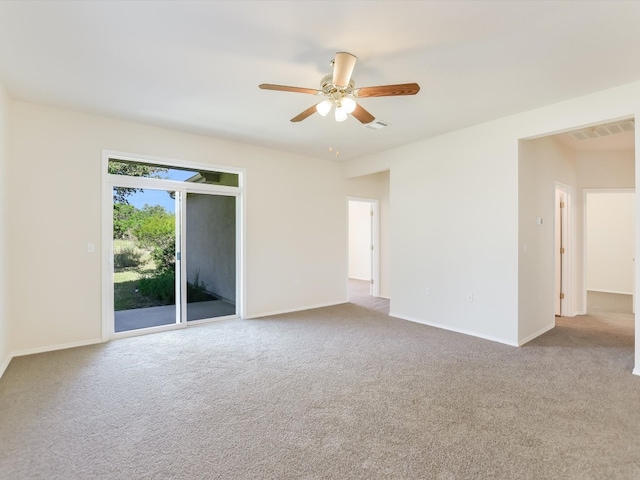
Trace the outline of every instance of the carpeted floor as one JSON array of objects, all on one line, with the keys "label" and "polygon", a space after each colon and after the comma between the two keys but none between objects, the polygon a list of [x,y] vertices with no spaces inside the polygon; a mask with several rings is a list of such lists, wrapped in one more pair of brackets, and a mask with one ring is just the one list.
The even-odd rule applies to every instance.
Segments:
[{"label": "carpeted floor", "polygon": [[633,376],[633,314],[621,310],[609,316],[590,303],[589,316],[558,320],[556,328],[522,348],[516,348],[388,317],[384,311],[386,301],[352,293],[353,303],[256,320],[234,320],[169,332],[114,341],[104,344],[13,359],[0,383],[0,479],[460,479],[640,479],[640,377]]}]

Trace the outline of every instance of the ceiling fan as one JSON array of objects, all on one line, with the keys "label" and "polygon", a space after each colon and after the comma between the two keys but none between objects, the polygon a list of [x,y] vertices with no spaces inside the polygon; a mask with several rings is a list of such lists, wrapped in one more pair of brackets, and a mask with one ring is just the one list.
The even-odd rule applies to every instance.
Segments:
[{"label": "ceiling fan", "polygon": [[421,89],[417,83],[412,83],[389,85],[355,88],[355,83],[351,78],[357,58],[352,54],[345,52],[337,52],[335,58],[330,63],[333,68],[333,73],[322,78],[319,89],[297,87],[269,84],[260,84],[259,88],[269,90],[283,91],[315,95],[325,97],[325,99],[317,104],[310,107],[291,119],[291,122],[300,122],[316,112],[325,117],[335,105],[335,119],[339,122],[346,120],[350,113],[363,124],[368,124],[376,118],[356,102],[357,98],[392,96],[415,95]]}]

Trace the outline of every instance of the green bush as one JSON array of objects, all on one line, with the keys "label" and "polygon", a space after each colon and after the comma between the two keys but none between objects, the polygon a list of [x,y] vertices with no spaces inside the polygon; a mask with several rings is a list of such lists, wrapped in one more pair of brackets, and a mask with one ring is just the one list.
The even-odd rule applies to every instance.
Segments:
[{"label": "green bush", "polygon": [[138,249],[132,244],[125,244],[114,250],[114,267],[118,269],[134,267],[138,267],[142,262],[142,257],[144,252]]},{"label": "green bush", "polygon": [[172,270],[175,264],[175,216],[171,213],[165,211],[163,207],[146,205],[140,212],[136,225],[132,227],[132,232],[142,247],[149,249],[157,269],[162,272]]},{"label": "green bush", "polygon": [[143,277],[138,281],[138,289],[141,294],[149,296],[167,304],[171,304],[175,303],[175,276],[173,271],[165,271],[160,273]]},{"label": "green bush", "polygon": [[175,264],[175,241],[172,237],[170,244],[168,241],[164,246],[154,246],[151,252],[151,257],[153,260],[158,271],[162,272],[173,271]]}]

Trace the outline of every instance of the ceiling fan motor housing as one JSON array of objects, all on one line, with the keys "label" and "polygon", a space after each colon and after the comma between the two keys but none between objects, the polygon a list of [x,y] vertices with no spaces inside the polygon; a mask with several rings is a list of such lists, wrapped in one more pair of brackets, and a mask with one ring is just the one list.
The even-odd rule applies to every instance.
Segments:
[{"label": "ceiling fan motor housing", "polygon": [[329,74],[322,78],[320,84],[322,93],[327,97],[333,100],[338,100],[348,95],[352,95],[355,87],[355,82],[351,79],[347,87],[338,86],[332,83],[333,75]]}]

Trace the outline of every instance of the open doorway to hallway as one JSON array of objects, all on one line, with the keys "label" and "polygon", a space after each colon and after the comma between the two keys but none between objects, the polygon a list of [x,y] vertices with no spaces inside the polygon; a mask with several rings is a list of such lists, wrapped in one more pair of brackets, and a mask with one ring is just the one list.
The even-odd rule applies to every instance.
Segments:
[{"label": "open doorway to hallway", "polygon": [[379,213],[379,201],[371,199],[349,199],[348,203],[349,215],[349,256],[348,287],[349,301],[364,307],[385,313],[389,312],[389,301],[379,296]]},{"label": "open doorway to hallway", "polygon": [[[566,307],[562,305],[561,316],[556,318],[556,325],[568,328],[577,336],[590,335],[604,342],[615,342],[632,360],[635,334],[634,296],[635,288],[635,142],[634,121],[627,120],[619,122],[586,128],[552,137],[564,148],[570,147],[570,154],[574,157],[573,188],[556,190],[556,200],[566,201],[567,195],[577,215],[574,221],[569,220],[569,229],[574,228],[577,241],[572,244],[576,254],[570,257],[576,263],[567,270],[562,255],[564,245],[556,243],[556,273],[561,265],[562,281],[567,274],[577,285],[572,291],[574,303]],[[563,222],[556,221],[556,239],[563,235],[567,220],[566,214]],[[575,191],[575,198],[571,199],[571,194]],[[567,315],[578,315],[567,319]],[[559,210],[561,216],[566,213]]]},{"label": "open doorway to hallway", "polygon": [[[369,296],[378,296],[378,273],[379,269],[378,262],[378,237],[377,230],[378,200],[371,199],[349,198],[348,203],[348,237],[349,253],[348,276],[351,286],[352,280],[366,285]],[[361,284],[359,290],[364,289]]]},{"label": "open doorway to hallway", "polygon": [[[519,343],[524,344],[556,326],[568,327],[567,332],[575,336],[602,334],[608,337],[619,334],[623,336],[624,354],[633,357],[635,322],[630,293],[635,293],[635,284],[620,290],[616,286],[598,287],[587,278],[588,271],[602,281],[605,274],[594,269],[595,263],[587,259],[589,244],[593,245],[594,241],[587,241],[589,222],[587,192],[594,191],[634,190],[636,173],[635,124],[634,119],[626,118],[586,127],[573,131],[524,140],[519,143],[519,232],[520,244],[519,257],[520,303],[518,331]],[[626,228],[632,234],[624,234],[630,246],[624,248],[628,265],[632,263],[637,247],[633,226]],[[604,219],[610,220],[619,213],[633,219],[634,213],[623,213],[619,207],[603,206]],[[597,226],[600,236],[597,243],[617,235],[609,225]],[[564,201],[573,214],[563,218],[559,206]],[[620,253],[624,247],[609,245],[603,248]],[[568,291],[558,290],[558,286],[569,282]],[[561,238],[569,231],[572,238]],[[621,274],[614,274],[615,280],[620,280]],[[635,200],[629,200],[628,205],[633,206]],[[631,273],[635,272],[635,267],[631,265]]]},{"label": "open doorway to hallway", "polygon": [[355,303],[375,299],[385,300],[387,311],[390,292],[389,249],[390,215],[390,171],[383,171],[373,174],[352,178],[347,181],[347,190],[348,236],[347,241],[349,250],[346,285],[349,300]]},{"label": "open doorway to hallway", "polygon": [[612,313],[634,313],[635,266],[634,252],[635,244],[635,192],[631,189],[589,189],[584,191],[585,215],[585,274],[586,310],[589,315],[594,310],[605,313],[609,307]]}]

